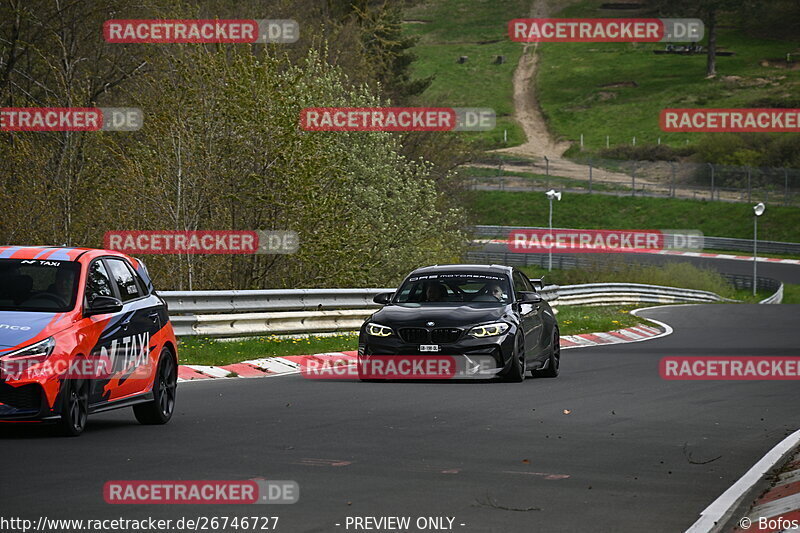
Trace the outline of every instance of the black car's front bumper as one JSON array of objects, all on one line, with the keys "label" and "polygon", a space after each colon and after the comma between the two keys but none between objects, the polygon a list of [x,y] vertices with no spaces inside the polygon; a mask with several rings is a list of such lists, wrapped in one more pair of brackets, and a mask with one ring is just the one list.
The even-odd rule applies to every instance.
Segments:
[{"label": "black car's front bumper", "polygon": [[463,357],[468,360],[481,361],[481,366],[485,368],[487,360],[495,370],[493,373],[503,373],[509,370],[514,359],[516,332],[516,328],[511,327],[505,334],[491,337],[475,338],[464,333],[455,342],[438,344],[439,350],[434,352],[420,350],[421,343],[404,342],[396,333],[388,337],[378,337],[369,335],[364,331],[360,332],[358,353],[361,358],[403,356],[428,356],[432,357],[443,356],[454,356]]}]

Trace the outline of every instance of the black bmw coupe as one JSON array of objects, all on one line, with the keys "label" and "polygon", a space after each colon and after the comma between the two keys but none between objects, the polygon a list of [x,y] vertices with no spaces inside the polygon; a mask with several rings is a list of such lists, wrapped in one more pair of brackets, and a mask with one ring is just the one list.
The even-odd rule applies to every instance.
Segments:
[{"label": "black bmw coupe", "polygon": [[359,335],[359,362],[388,357],[450,356],[467,361],[488,361],[493,368],[487,369],[485,363],[481,363],[483,374],[495,375],[508,381],[523,382],[527,371],[534,376],[555,377],[559,374],[560,351],[558,323],[551,307],[536,291],[534,284],[521,272],[513,267],[498,265],[437,265],[417,269],[410,273],[396,292],[378,294],[373,300],[384,306],[365,321]]}]

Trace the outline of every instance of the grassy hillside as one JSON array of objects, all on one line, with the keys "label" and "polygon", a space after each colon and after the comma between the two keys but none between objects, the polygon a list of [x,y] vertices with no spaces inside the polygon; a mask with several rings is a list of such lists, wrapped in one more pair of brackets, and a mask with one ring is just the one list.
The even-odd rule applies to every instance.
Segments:
[{"label": "grassy hillside", "polygon": [[[491,107],[498,114],[497,126],[493,131],[465,134],[484,143],[488,147],[503,147],[503,130],[508,130],[509,146],[524,142],[524,135],[520,127],[511,117],[513,110],[513,75],[523,47],[509,40],[507,34],[507,20],[528,15],[530,0],[428,0],[406,12],[405,32],[420,38],[414,50],[418,57],[413,66],[414,77],[436,76],[432,85],[418,100],[417,105],[445,105],[457,107]],[[495,56],[505,56],[505,64],[494,64]],[[468,56],[466,63],[458,63],[459,56]]]},{"label": "grassy hillside", "polygon": [[[761,65],[764,60],[774,63],[792,53],[800,60],[800,34],[774,39],[764,30],[759,37],[748,36],[731,17],[723,15],[718,33],[718,47],[735,52],[734,56],[717,58],[718,78],[705,79],[706,56],[656,55],[653,50],[665,48],[663,43],[544,43],[539,45],[540,59],[536,83],[539,102],[555,135],[577,142],[584,133],[587,151],[604,148],[607,134],[612,145],[630,143],[635,135],[638,144],[655,143],[660,136],[662,143],[680,147],[696,141],[705,134],[665,133],[658,128],[659,112],[666,107],[800,107],[800,70]],[[420,39],[415,51],[419,58],[414,64],[414,76],[436,75],[436,80],[417,103],[477,107],[493,107],[498,114],[498,127],[492,132],[468,134],[494,148],[503,147],[503,130],[508,129],[508,145],[520,144],[524,139],[521,128],[510,116],[513,112],[513,73],[524,45],[509,41],[506,24],[513,18],[529,16],[530,0],[426,0],[406,13],[405,30]],[[632,17],[636,12],[599,9],[604,0],[582,0],[554,15],[560,17]],[[507,62],[499,66],[492,62],[497,55],[505,55]],[[467,63],[459,64],[456,60],[463,55],[469,56]]]},{"label": "grassy hillside", "polygon": [[[687,140],[695,141],[703,134],[665,133],[659,129],[659,113],[663,108],[698,107],[798,107],[800,103],[800,71],[762,65],[763,61],[785,58],[787,53],[800,54],[800,37],[796,34],[791,41],[749,37],[731,20],[723,20],[716,43],[723,49],[735,52],[734,56],[717,58],[717,79],[705,79],[706,55],[685,56],[671,54],[655,55],[652,50],[665,48],[663,43],[546,43],[541,45],[537,87],[540,105],[548,118],[552,131],[572,141],[578,141],[583,133],[587,149],[605,148],[606,135],[610,135],[611,145],[629,143],[635,135],[638,144],[655,143],[660,136],[663,142],[683,147]],[[558,17],[597,17],[630,16],[624,12],[599,9],[601,0],[585,0],[560,11]]]},{"label": "grassy hillside", "polygon": [[[562,201],[555,204],[553,222],[556,227],[603,229],[698,229],[706,235],[739,238],[753,238],[752,205],[742,203],[710,202],[690,200],[634,197],[620,197],[584,194],[580,195],[565,195]],[[475,224],[547,226],[549,205],[545,195],[539,192],[474,191],[468,206]],[[765,240],[800,242],[800,209],[788,207],[770,206],[759,222],[759,238]]]}]

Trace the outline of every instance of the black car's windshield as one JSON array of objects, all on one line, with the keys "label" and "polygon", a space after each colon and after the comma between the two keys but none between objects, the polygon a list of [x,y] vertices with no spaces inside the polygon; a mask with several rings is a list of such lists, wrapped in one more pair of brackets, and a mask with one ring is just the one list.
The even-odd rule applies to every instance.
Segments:
[{"label": "black car's windshield", "polygon": [[80,268],[80,263],[69,261],[35,260],[0,259],[0,311],[64,312],[72,309],[75,304]]},{"label": "black car's windshield", "polygon": [[458,272],[438,272],[412,276],[407,279],[399,289],[395,298],[395,303],[417,303],[423,305],[436,305],[457,302],[480,302],[499,305],[509,303],[510,299],[509,286],[507,277],[501,274]]}]

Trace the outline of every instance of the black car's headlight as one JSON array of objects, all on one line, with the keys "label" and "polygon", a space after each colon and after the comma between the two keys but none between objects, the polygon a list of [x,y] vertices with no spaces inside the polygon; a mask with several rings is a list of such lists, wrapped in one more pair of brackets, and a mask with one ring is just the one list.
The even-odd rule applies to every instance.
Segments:
[{"label": "black car's headlight", "polygon": [[493,323],[473,327],[469,330],[468,335],[478,338],[482,338],[496,336],[504,334],[510,327],[509,323],[501,322]]},{"label": "black car's headlight", "polygon": [[49,337],[49,338],[7,354],[3,356],[3,359],[8,360],[26,359],[27,360],[43,360],[51,355],[55,347],[55,341],[53,337]]},{"label": "black car's headlight", "polygon": [[372,336],[381,337],[387,337],[392,336],[393,332],[392,328],[375,323],[369,323],[367,326],[367,333]]}]

